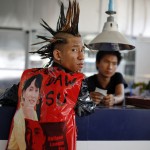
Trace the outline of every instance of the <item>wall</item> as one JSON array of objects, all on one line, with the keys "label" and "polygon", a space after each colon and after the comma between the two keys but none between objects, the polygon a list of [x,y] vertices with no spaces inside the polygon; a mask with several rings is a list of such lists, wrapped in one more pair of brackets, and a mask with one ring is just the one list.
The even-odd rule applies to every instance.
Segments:
[{"label": "wall", "polygon": [[150,39],[148,38],[138,38],[136,41],[136,54],[135,69],[135,82],[143,82],[141,81],[148,82],[150,79],[150,41],[149,43]]}]

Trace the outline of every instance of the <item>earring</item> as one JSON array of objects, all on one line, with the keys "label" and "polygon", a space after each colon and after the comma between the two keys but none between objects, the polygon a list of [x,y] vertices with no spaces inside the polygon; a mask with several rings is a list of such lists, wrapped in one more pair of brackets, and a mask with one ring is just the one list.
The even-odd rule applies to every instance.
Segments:
[{"label": "earring", "polygon": [[59,61],[61,65],[61,58],[59,58]]}]

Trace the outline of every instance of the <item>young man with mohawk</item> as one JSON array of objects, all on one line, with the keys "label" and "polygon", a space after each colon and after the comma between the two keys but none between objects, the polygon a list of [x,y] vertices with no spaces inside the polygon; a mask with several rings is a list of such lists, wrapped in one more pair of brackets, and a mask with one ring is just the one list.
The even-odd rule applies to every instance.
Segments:
[{"label": "young man with mohawk", "polygon": [[[17,111],[21,106],[21,102],[20,104],[21,96],[23,91],[22,88],[27,80],[33,76],[40,74],[43,78],[40,93],[39,113],[38,120],[32,120],[32,115],[28,116],[29,117],[24,116],[24,120],[21,125],[13,119],[11,131],[14,129],[16,124],[19,126],[24,126],[23,130],[17,129],[25,135],[18,138],[16,133],[10,132],[10,137],[8,141],[8,150],[33,150],[76,150],[76,143],[77,135],[76,131],[75,114],[80,116],[84,116],[92,113],[96,106],[89,97],[89,94],[87,89],[87,85],[85,81],[85,76],[80,72],[83,66],[84,60],[84,50],[85,48],[81,36],[78,31],[79,11],[79,6],[76,0],[72,2],[70,0],[68,10],[65,17],[63,3],[62,3],[56,31],[54,31],[43,19],[43,24],[40,24],[54,36],[50,39],[44,36],[37,36],[42,39],[43,39],[42,43],[49,43],[38,50],[32,53],[38,53],[43,58],[49,58],[50,62],[49,63],[50,67],[44,68],[39,68],[29,69],[24,71],[19,84],[18,93],[18,100]],[[13,96],[9,99],[8,94],[4,94],[3,99],[10,101]],[[29,102],[31,105],[34,101],[34,99],[30,98]],[[31,108],[28,108],[26,113],[31,112]],[[29,91],[32,90],[32,86]],[[17,110],[15,114],[16,116]]]}]

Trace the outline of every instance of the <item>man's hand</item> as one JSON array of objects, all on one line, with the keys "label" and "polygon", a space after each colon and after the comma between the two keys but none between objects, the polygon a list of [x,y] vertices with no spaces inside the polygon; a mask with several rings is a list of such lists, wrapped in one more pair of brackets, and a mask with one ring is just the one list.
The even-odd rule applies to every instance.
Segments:
[{"label": "man's hand", "polygon": [[98,92],[90,92],[90,96],[92,100],[93,100],[96,105],[97,105],[102,101],[104,96],[100,93]]},{"label": "man's hand", "polygon": [[107,94],[109,95],[103,97],[103,99],[102,103],[106,106],[113,106],[115,103],[115,99],[114,95],[111,94]]}]

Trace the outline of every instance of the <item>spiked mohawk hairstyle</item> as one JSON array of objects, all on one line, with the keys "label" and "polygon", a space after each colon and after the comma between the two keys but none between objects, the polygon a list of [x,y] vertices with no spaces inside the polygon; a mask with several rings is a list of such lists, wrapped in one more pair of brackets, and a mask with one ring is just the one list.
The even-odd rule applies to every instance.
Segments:
[{"label": "spiked mohawk hairstyle", "polygon": [[53,51],[55,47],[56,44],[60,43],[64,43],[66,41],[62,38],[59,38],[58,33],[66,33],[71,34],[75,36],[80,36],[80,33],[78,32],[79,14],[80,13],[79,4],[75,1],[77,0],[73,0],[73,2],[72,2],[69,0],[69,4],[67,12],[65,17],[64,8],[64,6],[62,2],[61,1],[60,15],[58,19],[57,26],[57,28],[55,32],[42,18],[43,23],[39,23],[53,36],[52,38],[48,38],[45,36],[43,36],[37,35],[37,38],[39,38],[43,40],[42,42],[36,43],[32,45],[35,45],[43,43],[49,43],[43,46],[39,49],[37,51],[31,52],[29,53],[37,53],[43,58],[41,59],[49,58],[50,60],[49,65],[53,60]]}]

